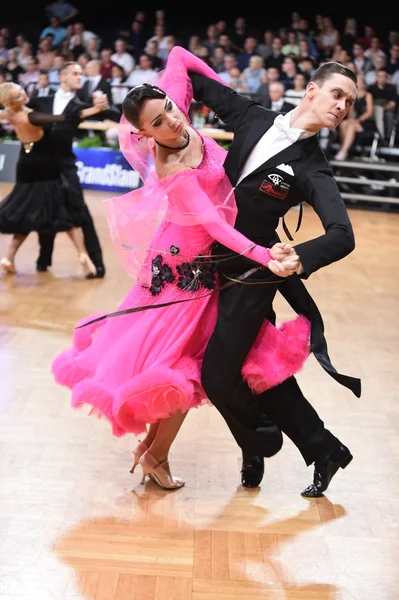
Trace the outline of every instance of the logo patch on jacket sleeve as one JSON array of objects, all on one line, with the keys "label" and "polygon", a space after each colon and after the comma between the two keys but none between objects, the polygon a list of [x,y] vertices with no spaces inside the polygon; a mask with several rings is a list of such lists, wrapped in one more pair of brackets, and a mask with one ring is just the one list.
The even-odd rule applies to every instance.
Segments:
[{"label": "logo patch on jacket sleeve", "polygon": [[264,193],[280,199],[285,199],[288,193],[290,188],[289,184],[285,182],[282,176],[278,174],[269,174],[267,179],[264,180],[259,188],[260,191]]}]

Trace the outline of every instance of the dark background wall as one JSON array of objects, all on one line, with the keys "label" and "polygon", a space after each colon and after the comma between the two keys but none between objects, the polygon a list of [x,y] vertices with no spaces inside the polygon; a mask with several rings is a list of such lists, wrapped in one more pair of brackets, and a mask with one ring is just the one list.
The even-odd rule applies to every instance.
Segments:
[{"label": "dark background wall", "polygon": [[[313,25],[316,12],[306,8],[303,3],[283,2],[280,7],[267,8],[271,3],[257,0],[243,3],[242,11],[227,8],[225,3],[214,1],[209,3],[179,2],[180,9],[174,1],[163,5],[149,1],[139,3],[117,0],[104,0],[102,5],[98,2],[84,0],[77,2],[71,1],[80,11],[79,20],[84,21],[88,29],[93,28],[97,25],[116,29],[130,25],[136,10],[144,9],[150,18],[156,9],[164,9],[169,20],[174,22],[186,31],[195,24],[202,28],[220,19],[225,19],[230,26],[237,16],[244,16],[248,21],[261,28],[289,25],[292,10],[298,12]],[[399,20],[389,15],[388,5],[377,12],[376,5],[355,9],[350,2],[347,8],[341,2],[339,9],[328,6],[323,10],[321,6],[318,12],[332,17],[337,28],[342,30],[346,16],[354,16],[359,24],[359,29],[361,33],[365,25],[373,25],[380,37],[384,38],[390,29],[399,30]],[[48,24],[45,12],[46,1],[37,0],[23,6],[19,3],[2,2],[0,17],[0,25],[9,26],[14,30],[31,29],[38,23],[42,28]]]}]

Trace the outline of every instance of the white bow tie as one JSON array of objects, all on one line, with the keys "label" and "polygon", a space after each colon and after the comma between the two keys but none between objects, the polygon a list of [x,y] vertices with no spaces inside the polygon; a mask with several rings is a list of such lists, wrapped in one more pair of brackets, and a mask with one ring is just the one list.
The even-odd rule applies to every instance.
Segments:
[{"label": "white bow tie", "polygon": [[292,143],[296,142],[299,138],[297,129],[295,130],[289,127],[289,123],[285,117],[285,116],[280,114],[275,118],[274,123],[275,126],[286,135],[290,142]]}]

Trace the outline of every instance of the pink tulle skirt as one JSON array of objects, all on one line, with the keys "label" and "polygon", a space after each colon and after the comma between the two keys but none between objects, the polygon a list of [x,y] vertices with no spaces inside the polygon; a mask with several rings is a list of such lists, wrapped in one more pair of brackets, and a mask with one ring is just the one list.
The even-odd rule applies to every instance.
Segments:
[{"label": "pink tulle skirt", "polygon": [[[117,310],[189,299],[193,301],[108,318],[82,328],[75,328],[71,347],[55,357],[52,364],[52,371],[57,383],[72,390],[72,406],[76,408],[86,405],[90,413],[108,419],[115,437],[130,433],[137,435],[145,431],[147,425],[168,417],[179,410],[184,411],[210,403],[201,384],[201,367],[205,349],[216,324],[218,293],[201,286],[196,291],[187,291],[179,288],[176,266],[182,260],[175,256],[168,259],[168,264],[176,276],[175,282],[166,282],[157,296],[141,285],[135,284]],[[242,376],[256,395],[280,383],[301,369],[309,353],[310,324],[304,316],[299,317],[276,328],[266,320],[242,368]],[[86,323],[99,315],[91,315],[78,324]]]}]

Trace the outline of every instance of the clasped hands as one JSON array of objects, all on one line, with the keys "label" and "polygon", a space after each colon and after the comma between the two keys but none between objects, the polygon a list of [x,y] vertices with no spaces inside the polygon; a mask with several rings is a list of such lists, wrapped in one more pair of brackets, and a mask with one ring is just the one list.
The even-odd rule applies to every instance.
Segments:
[{"label": "clasped hands", "polygon": [[287,243],[282,243],[280,242],[273,245],[270,249],[270,253],[272,257],[267,266],[269,270],[280,277],[288,277],[295,273],[299,274],[303,272],[303,268],[298,255],[297,255],[294,247]]},{"label": "clasped hands", "polygon": [[101,111],[106,110],[109,108],[109,104],[107,96],[105,93],[98,92],[94,92],[92,95],[93,106],[97,107],[98,112],[103,112]]}]

